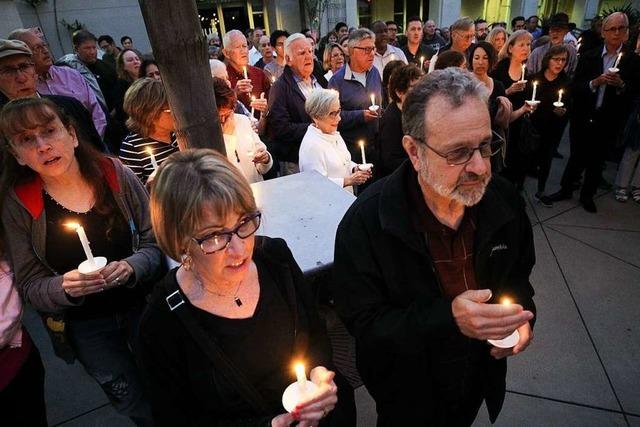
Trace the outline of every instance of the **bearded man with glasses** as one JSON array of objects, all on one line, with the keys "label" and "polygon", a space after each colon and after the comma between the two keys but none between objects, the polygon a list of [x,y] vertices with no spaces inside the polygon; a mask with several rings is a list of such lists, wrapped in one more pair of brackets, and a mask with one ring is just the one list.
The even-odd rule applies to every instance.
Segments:
[{"label": "bearded man with glasses", "polygon": [[[338,313],[356,340],[358,371],[376,403],[379,426],[418,425],[461,426],[472,424],[484,400],[492,422],[498,417],[505,395],[506,357],[525,351],[531,340],[535,307],[529,278],[535,259],[532,229],[520,196],[512,185],[499,176],[492,176],[490,158],[502,150],[503,142],[492,134],[488,105],[488,89],[468,72],[454,67],[429,73],[408,93],[403,104],[403,145],[409,157],[395,172],[370,186],[352,205],[339,225],[336,237],[333,292]],[[492,346],[487,341],[505,338],[517,330],[519,336],[509,349]],[[497,304],[507,297],[514,303],[509,305]]]}]

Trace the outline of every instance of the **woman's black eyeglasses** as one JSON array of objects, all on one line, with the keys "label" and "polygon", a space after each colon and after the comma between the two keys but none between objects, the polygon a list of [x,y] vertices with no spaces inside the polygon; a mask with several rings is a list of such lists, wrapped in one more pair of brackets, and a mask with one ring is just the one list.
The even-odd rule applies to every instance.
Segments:
[{"label": "woman's black eyeglasses", "polygon": [[261,212],[256,212],[243,217],[233,229],[227,232],[215,232],[201,238],[192,238],[199,246],[204,254],[211,254],[226,249],[229,245],[234,234],[240,238],[245,239],[254,234],[259,228],[261,220]]}]

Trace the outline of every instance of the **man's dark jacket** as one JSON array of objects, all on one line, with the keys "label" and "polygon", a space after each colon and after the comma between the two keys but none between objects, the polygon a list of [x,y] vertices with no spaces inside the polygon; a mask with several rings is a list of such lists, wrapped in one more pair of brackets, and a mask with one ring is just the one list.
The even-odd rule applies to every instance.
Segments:
[{"label": "man's dark jacket", "polygon": [[[272,86],[269,97],[269,106],[266,118],[266,128],[269,150],[279,161],[285,161],[297,163],[300,145],[309,125],[312,121],[304,109],[306,100],[295,79],[291,67],[286,65],[281,76]],[[326,87],[326,81],[323,77],[323,82],[318,79],[318,83]]]},{"label": "man's dark jacket", "polygon": [[602,47],[590,50],[580,56],[572,86],[572,90],[574,101],[574,106],[571,117],[572,127],[583,127],[598,114],[600,123],[606,123],[611,132],[602,133],[615,136],[617,131],[621,131],[631,109],[633,99],[638,93],[640,89],[640,59],[632,50],[625,46],[621,51],[622,55],[619,66],[619,74],[625,85],[623,90],[610,85],[606,86],[602,107],[596,112],[596,106],[598,91],[593,92],[589,86],[589,82],[603,73]]},{"label": "man's dark jacket", "polygon": [[[474,361],[480,363],[484,397],[492,420],[496,418],[503,403],[505,391],[506,361],[491,358],[489,344],[463,337],[454,320],[450,301],[443,297],[424,236],[414,230],[407,193],[409,179],[417,179],[412,164],[407,160],[391,175],[373,184],[353,203],[337,229],[335,251],[333,293],[338,313],[356,340],[358,370],[368,390],[376,401],[379,418],[377,426],[422,425],[448,425],[438,410],[442,405],[443,387],[464,390],[462,379],[470,361],[468,349],[475,348]],[[534,294],[529,278],[535,259],[532,229],[521,198],[512,185],[499,176],[494,176],[476,210],[477,227],[474,248],[475,271],[478,287],[492,289],[492,303],[504,294],[535,313]]]}]

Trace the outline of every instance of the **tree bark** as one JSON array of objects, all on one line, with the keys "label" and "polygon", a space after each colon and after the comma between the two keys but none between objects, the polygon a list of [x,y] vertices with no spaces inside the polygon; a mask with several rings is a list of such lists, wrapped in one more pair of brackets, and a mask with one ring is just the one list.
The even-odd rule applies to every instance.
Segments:
[{"label": "tree bark", "polygon": [[199,23],[196,2],[192,0],[139,0],[140,7],[156,61],[157,61],[175,123],[177,139],[181,150],[189,148],[212,148],[226,155],[223,136],[218,116],[208,58],[207,43]]}]

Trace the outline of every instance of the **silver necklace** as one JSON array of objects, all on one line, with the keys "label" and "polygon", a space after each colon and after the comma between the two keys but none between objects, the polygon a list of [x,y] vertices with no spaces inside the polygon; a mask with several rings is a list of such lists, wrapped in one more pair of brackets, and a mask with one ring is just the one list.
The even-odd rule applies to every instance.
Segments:
[{"label": "silver necklace", "polygon": [[211,294],[219,297],[228,298],[233,298],[234,303],[239,307],[243,305],[242,300],[238,296],[238,292],[243,282],[244,281],[239,282],[234,293],[232,294],[224,294],[213,291],[207,288],[197,276],[196,278],[198,283],[204,291]]}]

